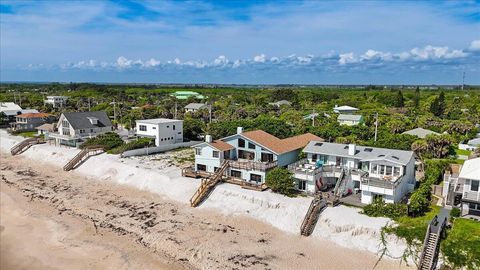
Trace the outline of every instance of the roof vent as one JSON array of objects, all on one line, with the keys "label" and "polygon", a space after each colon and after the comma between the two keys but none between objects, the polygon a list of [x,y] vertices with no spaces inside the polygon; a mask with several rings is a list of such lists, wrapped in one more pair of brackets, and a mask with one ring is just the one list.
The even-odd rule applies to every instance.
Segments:
[{"label": "roof vent", "polygon": [[391,157],[397,160],[398,160],[400,159],[396,156],[393,156]]},{"label": "roof vent", "polygon": [[322,142],[319,142],[315,143],[315,146],[321,146],[324,144]]},{"label": "roof vent", "polygon": [[383,155],[378,155],[378,157],[385,157],[385,155],[381,154]]},{"label": "roof vent", "polygon": [[92,125],[97,125],[98,123],[98,118],[94,117],[87,117],[87,118],[90,122]]},{"label": "roof vent", "polygon": [[237,134],[239,134],[243,133],[243,127],[237,127]]},{"label": "roof vent", "polygon": [[365,148],[364,151],[367,152],[371,152],[374,150],[371,148]]},{"label": "roof vent", "polygon": [[212,141],[212,136],[210,135],[206,135],[205,138],[205,142],[207,143],[211,143]]}]

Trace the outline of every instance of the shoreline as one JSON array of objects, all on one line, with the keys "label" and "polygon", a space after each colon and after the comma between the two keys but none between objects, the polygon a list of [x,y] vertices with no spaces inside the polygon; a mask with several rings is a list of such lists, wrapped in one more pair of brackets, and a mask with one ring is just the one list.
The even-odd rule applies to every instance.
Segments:
[{"label": "shoreline", "polygon": [[[308,238],[299,237],[297,232],[304,213],[310,202],[310,198],[287,198],[271,192],[260,193],[255,191],[244,190],[237,186],[227,184],[219,185],[207,200],[199,208],[191,209],[188,204],[188,198],[195,191],[199,181],[179,176],[179,168],[174,166],[166,166],[156,158],[145,157],[138,159],[120,159],[116,156],[106,154],[89,158],[81,167],[72,172],[63,172],[60,165],[77,153],[77,149],[55,147],[47,145],[35,145],[21,155],[13,157],[4,152],[21,138],[7,135],[4,131],[0,131],[1,139],[1,154],[5,159],[33,160],[38,165],[39,156],[44,167],[48,167],[56,174],[79,177],[102,185],[119,186],[140,192],[147,192],[153,196],[159,197],[163,201],[170,201],[181,208],[189,209],[191,213],[212,213],[228,219],[239,220],[247,219],[251,222],[257,222],[269,229],[276,230],[280,234],[314,244],[327,243],[348,251],[365,253],[376,258],[379,248],[379,229],[390,220],[383,218],[372,218],[358,214],[358,209],[343,206],[326,209],[322,214],[313,235]],[[388,236],[388,246],[391,257],[385,257],[381,260],[398,265],[399,259],[391,259],[402,252],[404,244],[401,240]]]}]

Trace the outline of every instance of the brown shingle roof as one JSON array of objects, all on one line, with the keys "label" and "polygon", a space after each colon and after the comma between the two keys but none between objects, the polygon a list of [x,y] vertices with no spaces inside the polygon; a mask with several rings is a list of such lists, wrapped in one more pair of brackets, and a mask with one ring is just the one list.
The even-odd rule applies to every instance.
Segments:
[{"label": "brown shingle roof", "polygon": [[49,124],[48,123],[41,125],[35,128],[38,130],[42,130],[51,132],[55,131],[54,125],[53,124]]},{"label": "brown shingle roof", "polygon": [[280,139],[264,131],[260,130],[255,130],[242,133],[243,136],[271,150],[278,154],[289,152],[303,147],[307,145],[311,141],[323,141],[323,139],[316,136],[310,133],[300,135],[284,139]]},{"label": "brown shingle roof", "polygon": [[26,114],[21,114],[16,116],[16,117],[25,118],[45,118],[50,116],[50,114],[46,113],[24,113]]},{"label": "brown shingle roof", "polygon": [[212,146],[217,149],[221,151],[226,151],[234,148],[233,146],[227,143],[220,140],[216,140],[209,144]]}]

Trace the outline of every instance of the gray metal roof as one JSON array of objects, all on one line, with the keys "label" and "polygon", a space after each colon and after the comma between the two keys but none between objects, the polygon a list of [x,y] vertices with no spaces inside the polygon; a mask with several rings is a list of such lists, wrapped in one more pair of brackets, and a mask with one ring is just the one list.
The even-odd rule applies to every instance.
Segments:
[{"label": "gray metal roof", "polygon": [[202,103],[191,103],[187,105],[183,108],[188,109],[194,109],[198,110],[199,109],[205,108],[209,105]]},{"label": "gray metal roof", "polygon": [[348,157],[358,159],[363,161],[384,160],[404,165],[408,164],[408,163],[414,155],[414,151],[409,151],[390,149],[373,147],[365,146],[355,146],[356,150],[354,155],[349,155],[348,150],[349,144],[344,144],[332,143],[315,141],[311,141],[304,149],[303,152],[317,154],[329,155],[333,156]]},{"label": "gray metal roof", "polygon": [[360,121],[362,119],[362,115],[356,115],[344,114],[340,114],[337,119],[337,120],[352,121]]},{"label": "gray metal roof", "polygon": [[435,134],[435,135],[439,135],[439,133],[427,129],[419,128],[421,127],[407,131],[403,132],[403,134],[407,134],[419,137],[420,138],[424,138],[428,135]]},{"label": "gray metal roof", "polygon": [[3,114],[7,116],[13,116],[21,114],[30,113],[38,113],[39,111],[35,109],[22,109],[20,110],[8,110],[2,111]]},{"label": "gray metal roof", "polygon": [[[112,126],[112,124],[106,113],[102,111],[95,111],[93,112],[67,112],[63,113],[63,114],[70,124],[74,129],[84,129],[102,127],[107,127]],[[98,119],[97,125],[92,124],[89,118],[94,118]]]},{"label": "gray metal roof", "polygon": [[268,104],[278,106],[285,105],[291,105],[291,102],[286,100],[281,100],[276,102],[270,103]]}]

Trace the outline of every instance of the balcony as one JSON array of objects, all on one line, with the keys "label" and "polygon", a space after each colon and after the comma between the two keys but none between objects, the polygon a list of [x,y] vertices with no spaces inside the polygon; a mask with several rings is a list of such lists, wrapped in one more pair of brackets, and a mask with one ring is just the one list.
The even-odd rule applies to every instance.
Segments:
[{"label": "balcony", "polygon": [[362,188],[360,189],[364,190],[375,191],[371,188],[386,189],[388,189],[393,191],[402,181],[403,176],[397,177],[385,177],[381,178],[368,176],[368,174],[365,174],[361,179]]},{"label": "balcony", "polygon": [[480,202],[480,192],[476,191],[466,191],[463,193],[463,197],[462,200],[464,200],[474,202]]},{"label": "balcony", "polygon": [[260,162],[249,160],[243,159],[239,159],[237,160],[229,160],[229,164],[230,168],[237,169],[241,169],[251,171],[263,171],[261,172],[267,171],[278,166],[278,165],[277,161],[269,162]]},{"label": "balcony", "polygon": [[320,173],[322,169],[321,167],[317,168],[315,164],[311,163],[310,163],[308,159],[302,159],[292,164],[288,165],[288,170],[293,173],[295,178],[309,181],[313,181],[315,180],[315,176],[319,174]]}]

